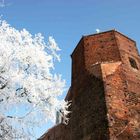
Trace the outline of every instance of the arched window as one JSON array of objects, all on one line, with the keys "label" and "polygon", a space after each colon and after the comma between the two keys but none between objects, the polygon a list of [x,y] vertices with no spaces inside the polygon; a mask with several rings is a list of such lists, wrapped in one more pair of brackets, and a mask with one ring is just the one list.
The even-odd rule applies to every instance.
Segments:
[{"label": "arched window", "polygon": [[129,60],[131,67],[136,68],[134,69],[138,69],[137,63],[136,62],[133,58],[129,58]]}]

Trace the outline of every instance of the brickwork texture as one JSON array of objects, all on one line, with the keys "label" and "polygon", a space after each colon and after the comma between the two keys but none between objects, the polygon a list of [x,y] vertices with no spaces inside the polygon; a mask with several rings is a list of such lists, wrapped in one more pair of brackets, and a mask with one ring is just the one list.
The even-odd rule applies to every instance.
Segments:
[{"label": "brickwork texture", "polygon": [[83,36],[76,47],[71,56],[72,60],[72,79],[71,86],[65,100],[72,100],[72,104],[70,109],[73,112],[69,115],[70,119],[68,125],[59,124],[50,129],[39,139],[42,140],[140,140],[140,57],[136,46],[136,42],[128,37],[119,32],[114,30],[104,32],[87,36]]}]

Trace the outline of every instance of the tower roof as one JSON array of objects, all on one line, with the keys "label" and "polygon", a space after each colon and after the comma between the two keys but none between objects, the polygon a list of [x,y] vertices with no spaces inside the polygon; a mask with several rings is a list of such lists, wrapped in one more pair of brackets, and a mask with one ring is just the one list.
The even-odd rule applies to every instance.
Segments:
[{"label": "tower roof", "polygon": [[120,32],[114,29],[113,29],[111,30],[110,30],[98,33],[87,35],[83,35],[78,43],[75,48],[71,55],[72,56],[76,49],[79,43],[85,38],[87,38],[93,36],[93,37],[98,35],[102,35],[106,33],[111,32],[115,33],[116,32],[120,34],[122,36],[132,41],[132,42],[136,43],[134,40]]}]

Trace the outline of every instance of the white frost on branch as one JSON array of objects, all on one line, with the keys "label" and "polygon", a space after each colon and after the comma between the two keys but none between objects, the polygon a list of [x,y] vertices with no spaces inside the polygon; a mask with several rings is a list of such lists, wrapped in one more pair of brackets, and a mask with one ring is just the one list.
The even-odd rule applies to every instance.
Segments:
[{"label": "white frost on branch", "polygon": [[0,127],[4,127],[0,131],[0,139],[22,139],[26,140],[31,138],[33,133],[34,128],[42,124],[49,119],[55,121],[55,115],[57,110],[63,110],[64,119],[68,112],[66,111],[67,107],[67,103],[63,100],[58,100],[58,96],[62,94],[65,86],[65,81],[61,79],[61,75],[53,74],[52,71],[54,67],[54,60],[60,60],[60,56],[56,52],[60,50],[53,37],[49,37],[48,43],[45,43],[44,38],[40,33],[33,36],[25,29],[19,31],[12,27],[5,21],[1,20],[0,23],[0,111],[1,109],[0,118]]}]

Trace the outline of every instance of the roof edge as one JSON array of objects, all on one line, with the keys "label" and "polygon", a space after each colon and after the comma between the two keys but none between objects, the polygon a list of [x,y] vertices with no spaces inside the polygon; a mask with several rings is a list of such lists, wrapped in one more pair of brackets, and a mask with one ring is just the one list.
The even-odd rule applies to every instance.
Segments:
[{"label": "roof edge", "polygon": [[117,30],[116,29],[112,29],[110,30],[101,32],[93,34],[82,36],[85,37],[93,36],[106,33],[111,32],[116,32],[128,39],[134,42],[136,42],[136,41],[132,39],[126,35],[125,35]]},{"label": "roof edge", "polygon": [[70,56],[72,57],[72,56],[77,48],[79,44],[80,44],[84,37],[83,35],[80,40],[77,44],[72,53]]},{"label": "roof edge", "polygon": [[74,53],[78,46],[85,37],[95,36],[98,35],[110,32],[116,32],[128,39],[132,41],[136,44],[136,41],[132,39],[120,32],[115,29],[110,29],[112,30],[105,31],[98,33],[87,35],[83,35],[80,40],[77,44],[75,48],[70,56],[72,57],[73,53]]}]

